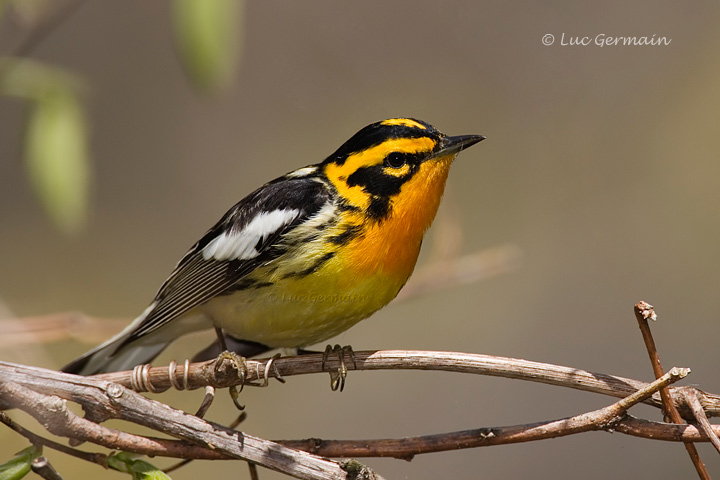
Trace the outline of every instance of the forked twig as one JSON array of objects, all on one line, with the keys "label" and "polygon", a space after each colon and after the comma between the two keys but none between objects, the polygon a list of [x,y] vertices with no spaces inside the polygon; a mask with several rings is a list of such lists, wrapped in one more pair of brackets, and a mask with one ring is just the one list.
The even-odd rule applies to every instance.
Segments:
[{"label": "forked twig", "polygon": [[[648,323],[648,319],[656,320],[657,316],[652,305],[642,301],[635,305],[634,310],[650,359],[655,377],[659,378],[663,375],[663,371],[652,334]],[[661,388],[660,393],[664,410],[667,416],[676,424],[683,424],[684,422],[670,395],[669,391],[665,388]],[[693,463],[700,478],[704,480],[710,480],[709,473],[706,468],[700,457],[696,447],[693,443],[684,442],[685,447]]]}]

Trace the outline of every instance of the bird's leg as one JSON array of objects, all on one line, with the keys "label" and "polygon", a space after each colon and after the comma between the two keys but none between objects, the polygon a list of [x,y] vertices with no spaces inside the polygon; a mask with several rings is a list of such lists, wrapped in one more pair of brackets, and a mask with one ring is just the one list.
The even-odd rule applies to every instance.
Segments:
[{"label": "bird's leg", "polygon": [[229,350],[226,342],[224,333],[221,327],[220,327],[215,326],[215,330],[222,352],[229,351]]}]

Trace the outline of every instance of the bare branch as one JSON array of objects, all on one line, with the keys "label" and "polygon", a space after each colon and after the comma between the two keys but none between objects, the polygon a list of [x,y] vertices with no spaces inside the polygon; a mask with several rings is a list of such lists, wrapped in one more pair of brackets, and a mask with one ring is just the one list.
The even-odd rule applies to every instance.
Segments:
[{"label": "bare branch", "polygon": [[[648,319],[656,320],[657,316],[652,305],[642,301],[634,306],[635,315],[645,343],[650,359],[655,377],[659,378],[663,376],[663,371],[651,331],[648,323]],[[684,423],[679,411],[673,401],[671,394],[667,389],[663,388],[660,391],[664,412],[671,418],[674,423],[679,424]],[[693,463],[700,478],[706,480],[710,480],[709,474],[694,444],[690,443],[684,443],[685,447]]]},{"label": "bare branch", "polygon": [[[0,383],[0,398],[7,399],[16,407],[31,415],[51,433],[83,442],[89,442],[109,448],[152,456],[161,456],[202,459],[221,459],[231,458],[208,449],[176,441],[144,437],[105,427],[76,415],[66,407],[65,401],[59,398],[41,394],[12,382]],[[106,455],[83,452],[38,436],[12,421],[4,412],[0,412],[0,421],[27,438],[34,444],[39,444],[88,461],[107,467]]]},{"label": "bare branch", "polygon": [[[381,351],[355,351],[355,365],[347,364],[348,370],[433,370],[484,375],[525,380],[591,392],[619,398],[623,398],[649,385],[641,381],[568,367],[511,358],[467,353],[402,350],[385,350]],[[191,364],[188,371],[188,385],[191,390],[209,385],[219,388],[240,384],[236,368],[229,362],[218,365],[213,361]],[[283,377],[324,372],[322,365],[323,354],[309,354],[296,357],[284,357],[273,360],[273,369]],[[149,370],[149,380],[159,392],[171,387],[168,367],[156,367]],[[696,390],[709,417],[720,415],[720,396]],[[263,380],[266,364],[269,359],[247,360],[249,368],[247,382]],[[132,372],[115,372],[96,376],[101,379],[114,382],[132,389]],[[642,402],[660,408],[661,402],[659,394]],[[177,365],[172,374],[177,380],[184,377],[184,365]],[[687,405],[678,404],[685,417],[694,418]],[[337,368],[337,360],[331,357],[326,363],[326,370]]]},{"label": "bare branch", "polygon": [[709,439],[718,452],[720,452],[720,439],[710,423],[698,398],[697,393],[693,390],[689,390],[685,397],[687,403],[692,410],[698,424],[699,428]]},{"label": "bare branch", "polygon": [[[206,421],[142,396],[119,385],[92,378],[60,373],[38,368],[4,364],[3,372],[4,386],[15,389],[14,383],[26,390],[42,390],[52,395],[82,404],[89,420],[102,421],[111,418],[122,419],[166,433],[196,445],[207,447],[233,458],[245,460],[298,478],[312,480],[346,479],[349,473],[339,464],[308,453],[296,450]],[[3,402],[32,411],[32,406],[25,405],[15,390],[12,395],[2,395]],[[50,407],[66,418],[60,424],[76,421],[67,415],[65,405],[56,402]],[[381,478],[367,469],[367,475],[377,478]],[[32,402],[32,397],[24,400]]]},{"label": "bare branch", "polygon": [[341,456],[363,457],[372,456],[389,456],[399,458],[410,458],[417,454],[496,445],[518,443],[554,438],[590,431],[614,429],[616,424],[622,421],[625,413],[630,407],[640,402],[661,388],[682,379],[689,373],[689,369],[673,369],[667,375],[640,390],[605,408],[575,416],[552,421],[521,425],[485,428],[443,434],[414,437],[368,441],[326,441],[315,439],[296,441],[280,441],[282,444],[332,457]]},{"label": "bare branch", "polygon": [[[691,426],[681,432],[675,426],[650,422],[644,425],[653,426],[648,433],[637,427],[637,422],[626,424],[627,419],[622,417],[625,410],[645,398],[666,383],[656,382],[609,407],[590,413],[555,421],[505,427],[483,428],[451,433],[399,439],[361,440],[356,441],[346,440],[325,441],[317,439],[278,442],[290,447],[306,450],[318,455],[344,457],[388,456],[406,458],[422,453],[522,442],[558,437],[586,431],[615,429],[632,435],[678,441],[689,439],[703,440]],[[156,450],[147,450],[149,444],[119,442],[114,445],[109,436],[107,441],[97,442],[108,447],[152,455],[173,456],[184,458],[226,459],[233,458],[218,451],[175,441],[139,438],[156,442]],[[688,372],[680,369],[674,373],[677,379]],[[41,413],[34,413],[40,421],[45,421]],[[75,438],[94,440],[78,434]],[[132,436],[121,432],[129,441]],[[52,403],[43,398],[43,404]],[[14,398],[22,399],[16,394]],[[54,430],[60,434],[64,432]]]},{"label": "bare branch", "polygon": [[[680,442],[708,442],[708,437],[694,425],[683,424],[681,425],[668,423],[658,422],[637,418],[627,414],[624,419],[615,426],[616,432],[638,437],[663,441]],[[716,434],[720,433],[720,425],[711,425],[712,429]]]}]

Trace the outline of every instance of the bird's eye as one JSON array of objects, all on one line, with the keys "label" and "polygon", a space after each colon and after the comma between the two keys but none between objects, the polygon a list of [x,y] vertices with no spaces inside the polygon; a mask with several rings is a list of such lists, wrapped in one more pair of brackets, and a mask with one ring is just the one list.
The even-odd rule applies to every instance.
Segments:
[{"label": "bird's eye", "polygon": [[386,156],[385,164],[393,168],[399,168],[406,164],[406,156],[399,152],[393,152]]}]

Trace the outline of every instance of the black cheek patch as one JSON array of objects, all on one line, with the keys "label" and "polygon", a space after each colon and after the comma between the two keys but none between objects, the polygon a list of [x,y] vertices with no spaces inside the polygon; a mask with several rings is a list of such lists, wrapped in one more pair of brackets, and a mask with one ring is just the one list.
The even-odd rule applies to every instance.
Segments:
[{"label": "black cheek patch", "polygon": [[351,187],[356,186],[362,187],[364,191],[371,195],[370,203],[367,210],[367,214],[371,217],[377,220],[381,220],[385,218],[389,215],[391,207],[390,203],[391,197],[399,193],[403,184],[413,177],[417,170],[417,164],[411,163],[411,169],[406,175],[399,177],[388,175],[383,172],[384,165],[377,165],[370,167],[361,167],[348,177],[347,181],[347,185]]},{"label": "black cheek patch", "polygon": [[411,175],[407,175],[403,177],[397,177],[384,174],[381,165],[369,167],[363,167],[359,168],[347,178],[347,185],[351,187],[356,186],[360,186],[368,193],[374,196],[391,196],[399,193],[401,186]]}]

